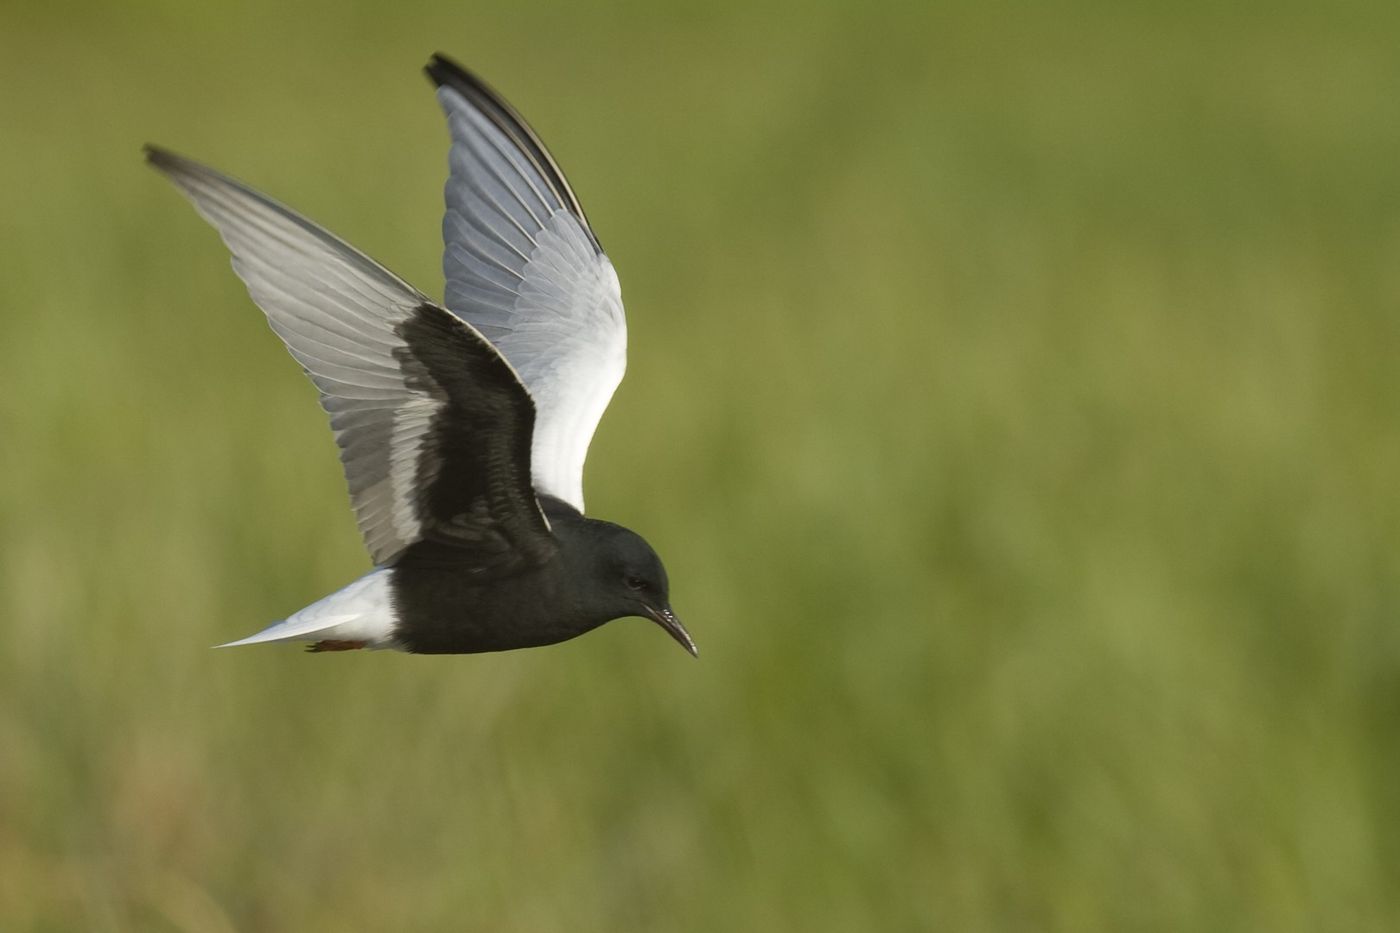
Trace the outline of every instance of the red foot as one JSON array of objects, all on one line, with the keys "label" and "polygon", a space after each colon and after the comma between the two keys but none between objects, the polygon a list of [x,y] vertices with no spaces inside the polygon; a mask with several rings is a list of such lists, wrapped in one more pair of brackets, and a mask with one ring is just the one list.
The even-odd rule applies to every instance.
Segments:
[{"label": "red foot", "polygon": [[368,642],[353,640],[322,640],[308,646],[307,651],[315,653],[333,651],[341,651],[354,650],[366,648]]}]

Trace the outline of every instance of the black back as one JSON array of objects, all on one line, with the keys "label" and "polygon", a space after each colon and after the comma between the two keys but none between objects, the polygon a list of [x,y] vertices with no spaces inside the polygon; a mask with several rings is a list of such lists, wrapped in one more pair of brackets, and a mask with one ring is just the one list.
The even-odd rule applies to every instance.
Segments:
[{"label": "black back", "polygon": [[422,540],[406,549],[436,555],[464,572],[483,579],[543,563],[557,551],[557,544],[538,505],[531,482],[530,459],[535,414],[533,402],[507,363],[490,344],[446,310],[426,303],[397,328],[405,344],[396,353],[407,386],[436,398],[440,404],[432,418],[430,431],[418,456],[415,509],[423,528]]}]

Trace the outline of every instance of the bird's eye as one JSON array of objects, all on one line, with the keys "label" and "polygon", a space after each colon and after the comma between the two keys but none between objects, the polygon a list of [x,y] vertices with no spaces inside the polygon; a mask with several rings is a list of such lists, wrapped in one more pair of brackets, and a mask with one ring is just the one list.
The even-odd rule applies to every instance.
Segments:
[{"label": "bird's eye", "polygon": [[649,584],[643,579],[636,576],[628,576],[625,580],[626,585],[632,590],[639,591],[647,589]]}]

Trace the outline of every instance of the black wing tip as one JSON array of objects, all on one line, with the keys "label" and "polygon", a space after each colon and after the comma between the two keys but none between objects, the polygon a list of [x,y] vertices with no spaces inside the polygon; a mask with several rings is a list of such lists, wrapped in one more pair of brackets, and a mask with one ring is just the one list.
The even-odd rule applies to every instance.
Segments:
[{"label": "black wing tip", "polygon": [[146,164],[171,180],[176,180],[182,175],[190,172],[190,161],[169,150],[155,144],[145,143],[142,149]]},{"label": "black wing tip", "polygon": [[167,175],[173,176],[182,173],[192,173],[200,171],[209,172],[204,167],[189,159],[161,146],[147,142],[142,148],[143,155],[147,164]]},{"label": "black wing tip", "polygon": [[438,89],[446,87],[456,91],[480,109],[496,109],[509,121],[515,124],[528,141],[541,148],[541,144],[520,115],[505,99],[502,95],[478,75],[441,52],[433,54],[423,71]]},{"label": "black wing tip", "polygon": [[173,165],[178,158],[174,153],[153,143],[145,143],[141,149],[146,162],[156,167],[161,168]]},{"label": "black wing tip", "polygon": [[432,55],[424,71],[438,89],[450,88],[494,123],[538,170],[561,203],[576,216],[599,253],[603,251],[574,192],[542,141],[521,115],[501,94],[478,76],[441,52]]},{"label": "black wing tip", "polygon": [[454,75],[463,71],[460,66],[441,53],[434,53],[423,70],[429,79],[436,86],[440,87],[449,82]]},{"label": "black wing tip", "polygon": [[460,88],[464,87],[489,93],[497,97],[479,77],[443,53],[434,53],[423,70],[436,87],[446,86]]}]

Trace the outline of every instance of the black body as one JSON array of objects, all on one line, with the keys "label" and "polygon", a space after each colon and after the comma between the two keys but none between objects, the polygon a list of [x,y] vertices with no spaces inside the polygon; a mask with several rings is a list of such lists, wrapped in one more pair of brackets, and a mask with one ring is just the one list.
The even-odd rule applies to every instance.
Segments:
[{"label": "black body", "polygon": [[396,329],[405,343],[395,354],[407,385],[439,401],[429,436],[417,456],[414,507],[423,535],[393,560],[391,593],[398,621],[395,639],[414,653],[476,653],[538,646],[570,639],[615,618],[639,615],[656,621],[693,654],[696,648],[669,608],[666,572],[654,551],[640,536],[615,524],[587,518],[565,502],[533,491],[530,481],[530,445],[535,415],[534,402],[504,360],[482,337],[445,309],[424,303]]},{"label": "black body", "polygon": [[474,566],[471,553],[447,542],[424,540],[409,547],[393,566],[391,592],[399,622],[395,637],[407,650],[417,653],[477,653],[547,645],[573,638],[617,617],[638,616],[655,620],[689,650],[695,650],[669,610],[667,575],[658,557],[642,538],[622,526],[587,518],[558,499],[541,497],[558,548],[543,564],[493,571]]}]

